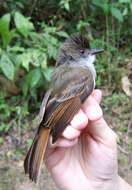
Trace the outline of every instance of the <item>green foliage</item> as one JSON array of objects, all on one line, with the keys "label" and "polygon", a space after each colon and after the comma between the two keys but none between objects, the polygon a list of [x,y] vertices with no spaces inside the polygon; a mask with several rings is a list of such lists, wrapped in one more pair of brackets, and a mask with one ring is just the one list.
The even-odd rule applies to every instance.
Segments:
[{"label": "green foliage", "polygon": [[15,71],[14,65],[10,58],[9,59],[8,55],[4,54],[2,55],[1,56],[0,63],[0,67],[4,74],[9,80],[13,80],[14,79],[14,75]]},{"label": "green foliage", "polygon": [[7,48],[6,47],[10,42],[13,38],[13,36],[14,38],[16,34],[14,29],[11,30],[9,29],[10,25],[11,14],[7,13],[9,14],[5,14],[5,15],[1,17],[0,22],[0,34],[2,38],[3,46],[3,48]]},{"label": "green foliage", "polygon": [[[1,23],[3,23],[3,28],[1,28],[0,33],[2,38],[3,46],[0,48],[3,48],[0,54],[0,70],[2,74],[10,80],[16,80],[17,73],[23,68],[25,73],[19,84],[19,89],[20,87],[24,95],[24,96],[28,96],[28,91],[32,97],[32,93],[29,91],[32,89],[36,90],[38,88],[42,86],[44,90],[46,81],[50,81],[51,72],[53,71],[53,66],[48,66],[48,62],[53,59],[55,60],[56,58],[58,46],[60,45],[59,38],[68,36],[66,32],[57,30],[56,27],[48,26],[41,22],[41,32],[39,33],[35,32],[34,24],[28,18],[24,17],[20,12],[16,12],[13,14],[8,14],[4,15],[1,19]],[[8,28],[11,23],[11,15],[13,20],[15,29],[11,30]],[[14,30],[14,36],[11,35]],[[12,39],[12,44],[11,42]]]},{"label": "green foliage", "polygon": [[26,18],[21,14],[19,12],[15,12],[14,19],[15,25],[17,30],[26,38],[29,36],[30,32],[34,30],[34,26],[32,22],[30,22],[28,18]]},{"label": "green foliage", "polygon": [[113,95],[109,97],[104,100],[104,102],[108,105],[113,105],[111,104],[116,105],[123,104],[123,100],[125,100],[126,96],[124,94],[120,94],[114,93],[115,94],[111,94]]},{"label": "green foliage", "polygon": [[[17,103],[20,98],[21,97],[12,97],[8,103],[5,97],[6,97],[2,92],[0,95],[0,132],[6,132],[12,128],[12,127],[17,125],[17,127],[21,127],[19,126],[19,122],[23,120],[26,116],[28,116],[29,113],[28,108],[28,104],[26,103],[22,105],[24,106],[17,105]],[[10,101],[13,104],[11,105],[10,106]],[[24,121],[23,124],[24,126]]]},{"label": "green foliage", "polygon": [[113,17],[115,17],[118,21],[123,22],[123,15],[120,9],[120,8],[117,7],[120,6],[120,3],[118,2],[119,3],[115,2],[111,2],[107,0],[108,1],[104,0],[92,0],[92,3],[97,6],[101,8],[106,16],[107,16],[111,13]]},{"label": "green foliage", "polygon": [[[19,83],[19,87],[25,97],[28,95],[32,96],[40,87],[46,88],[46,83],[50,81],[50,77],[57,54],[57,50],[60,45],[60,39],[68,36],[67,32],[63,32],[67,30],[67,20],[65,16],[64,16],[62,24],[61,20],[63,16],[62,9],[65,13],[63,14],[70,14],[75,15],[71,20],[72,28],[70,32],[70,29],[68,29],[69,33],[76,31],[83,33],[86,33],[90,40],[93,47],[100,47],[105,49],[109,51],[108,55],[99,57],[100,64],[97,64],[97,72],[99,73],[99,77],[97,81],[97,85],[105,84],[105,80],[101,81],[103,77],[111,83],[115,74],[114,71],[118,72],[118,62],[112,59],[114,54],[117,56],[119,55],[117,54],[120,42],[122,28],[121,23],[124,23],[129,16],[131,11],[131,2],[128,0],[119,0],[118,2],[114,2],[102,0],[92,0],[90,4],[82,3],[78,0],[76,6],[73,0],[62,0],[54,2],[54,9],[59,8],[60,17],[57,15],[53,16],[48,14],[48,8],[50,11],[50,6],[46,3],[47,8],[46,13],[48,16],[49,21],[45,22],[32,22],[30,18],[34,16],[36,9],[43,5],[43,3],[41,0],[38,4],[34,1],[33,5],[30,6],[32,14],[30,14],[30,17],[26,17],[21,13],[15,10],[24,9],[28,12],[25,6],[32,3],[28,1],[17,2],[12,0],[11,2],[14,3],[14,7],[7,3],[12,10],[12,12],[6,14],[1,17],[0,22],[0,32],[1,40],[2,44],[0,54],[0,73],[4,74],[4,76],[13,81]],[[24,74],[20,81],[16,81],[16,76],[22,68],[24,70]],[[100,39],[90,30],[94,27],[97,28],[100,35]],[[76,15],[76,11],[79,6],[83,16],[81,19]],[[96,18],[98,16],[105,18],[102,24],[102,18],[101,20]],[[104,32],[102,36],[101,22],[104,29]],[[94,9],[95,17],[92,13]],[[109,63],[113,61],[114,62],[112,65]],[[115,27],[115,24],[119,26],[120,27]],[[47,20],[43,15],[44,19],[42,20]],[[35,32],[37,28],[39,32]],[[77,20],[74,23],[72,20]],[[120,79],[121,75],[117,77]],[[33,90],[35,92],[32,94]],[[91,11],[91,15],[89,14]],[[59,23],[57,20],[59,19]],[[41,18],[41,12],[40,15]]]},{"label": "green foliage", "polygon": [[128,145],[128,149],[131,150],[132,150],[132,142]]},{"label": "green foliage", "polygon": [[70,11],[70,1],[72,0],[62,0],[60,1],[60,5],[63,9],[64,8],[68,11]]},{"label": "green foliage", "polygon": [[117,19],[121,22],[123,21],[123,15],[119,9],[112,7],[111,8],[111,14]]},{"label": "green foliage", "polygon": [[28,139],[27,142],[28,146],[30,147],[33,141],[32,139]]},{"label": "green foliage", "polygon": [[128,131],[128,128],[126,127],[122,127],[118,129],[121,131],[126,132]]},{"label": "green foliage", "polygon": [[[112,104],[120,104],[123,98],[120,98],[117,93],[120,89],[122,73],[120,67],[120,63],[124,58],[125,54],[128,55],[132,47],[131,43],[132,27],[131,17],[132,11],[132,5],[131,0],[119,0],[115,1],[105,0],[93,0],[89,1],[59,0],[52,1],[44,0],[35,1],[29,0],[23,0],[21,1],[14,0],[6,1],[1,5],[0,14],[0,84],[3,88],[0,89],[0,94],[6,91],[6,95],[0,95],[0,120],[3,120],[0,124],[0,131],[8,131],[11,126],[21,121],[20,113],[22,115],[22,119],[28,115],[29,109],[38,109],[38,104],[49,84],[52,72],[56,61],[58,49],[64,39],[74,32],[82,33],[89,39],[91,47],[102,48],[106,50],[103,55],[98,56],[96,66],[98,78],[97,79],[97,87],[106,86],[116,92],[115,94],[105,100],[106,102],[107,108]],[[31,102],[30,107],[22,108],[19,104],[15,105],[13,98],[7,101],[6,100],[7,97],[11,97],[15,94],[17,96],[16,100],[21,102],[26,101],[27,103]],[[18,88],[18,93],[15,92],[11,95],[7,93],[8,89],[4,90],[6,85],[9,88],[8,81],[11,81],[14,86]],[[6,84],[3,82],[3,78],[6,79]],[[7,124],[10,120],[12,124]],[[11,119],[15,118],[13,122]],[[1,81],[1,76],[3,77]]]},{"label": "green foliage", "polygon": [[4,141],[4,140],[1,136],[0,138],[0,143],[1,145]]}]

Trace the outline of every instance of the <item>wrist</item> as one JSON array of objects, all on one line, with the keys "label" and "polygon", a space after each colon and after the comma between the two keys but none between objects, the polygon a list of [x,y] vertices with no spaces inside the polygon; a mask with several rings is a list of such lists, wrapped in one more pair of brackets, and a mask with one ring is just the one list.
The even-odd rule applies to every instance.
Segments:
[{"label": "wrist", "polygon": [[132,190],[132,186],[131,186],[123,179],[119,176],[118,177],[118,190]]},{"label": "wrist", "polygon": [[99,181],[94,182],[93,188],[94,186],[93,190],[101,190],[99,189],[104,190],[118,190],[119,185],[117,184],[119,184],[118,180],[118,176],[117,175],[112,178],[110,179],[104,179],[103,181],[103,179]]}]

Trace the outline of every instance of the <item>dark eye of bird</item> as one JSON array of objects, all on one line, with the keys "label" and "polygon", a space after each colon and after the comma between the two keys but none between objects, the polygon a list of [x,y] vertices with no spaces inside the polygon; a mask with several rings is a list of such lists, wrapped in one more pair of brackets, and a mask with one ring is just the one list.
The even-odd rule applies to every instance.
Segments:
[{"label": "dark eye of bird", "polygon": [[80,53],[83,54],[85,50],[84,49],[80,49]]}]

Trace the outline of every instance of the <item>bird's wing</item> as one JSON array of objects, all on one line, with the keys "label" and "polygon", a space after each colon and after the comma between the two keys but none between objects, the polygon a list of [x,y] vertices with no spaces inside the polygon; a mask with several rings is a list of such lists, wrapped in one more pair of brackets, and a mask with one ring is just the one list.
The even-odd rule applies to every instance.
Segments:
[{"label": "bird's wing", "polygon": [[81,104],[79,96],[75,96],[77,97],[72,97],[72,98],[62,102],[58,104],[58,105],[52,114],[47,119],[46,123],[44,124],[46,128],[51,128],[52,132],[52,138],[53,136],[52,142],[54,143],[62,133],[66,127],[70,122],[74,116],[78,111],[81,106]]}]

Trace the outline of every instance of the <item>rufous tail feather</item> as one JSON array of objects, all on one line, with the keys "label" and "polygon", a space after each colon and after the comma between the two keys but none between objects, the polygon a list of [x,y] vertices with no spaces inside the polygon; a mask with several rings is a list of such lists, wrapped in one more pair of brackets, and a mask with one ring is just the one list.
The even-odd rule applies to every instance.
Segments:
[{"label": "rufous tail feather", "polygon": [[36,135],[35,136],[35,137],[31,146],[27,154],[25,159],[24,164],[25,173],[30,175],[29,176],[29,177],[32,181],[37,182],[38,177],[41,169],[42,162],[44,158],[45,153],[48,141],[50,133],[50,129],[46,128],[40,128]]}]

